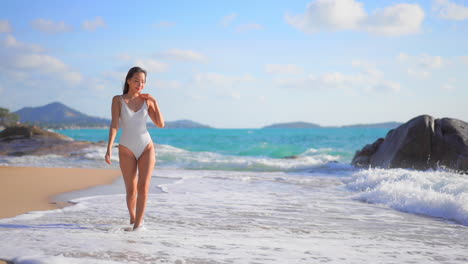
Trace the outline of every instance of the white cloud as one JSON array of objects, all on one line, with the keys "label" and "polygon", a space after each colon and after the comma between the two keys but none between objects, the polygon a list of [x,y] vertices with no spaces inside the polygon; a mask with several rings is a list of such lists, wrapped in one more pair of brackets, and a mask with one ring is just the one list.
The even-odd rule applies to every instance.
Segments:
[{"label": "white cloud", "polygon": [[156,73],[167,72],[169,69],[169,65],[165,63],[156,60],[150,59],[137,59],[134,64],[144,69],[148,72],[158,72]]},{"label": "white cloud", "polygon": [[[241,90],[245,90],[247,86],[252,84],[255,80],[255,78],[249,74],[239,75],[228,75],[211,72],[205,73],[198,73],[194,75],[195,86],[203,89],[205,93],[209,93],[217,97],[222,99],[237,100],[242,97]],[[203,92],[198,93],[203,95]]]},{"label": "white cloud", "polygon": [[375,89],[380,90],[386,90],[395,92],[399,92],[401,90],[401,86],[400,83],[388,80],[381,80],[374,84],[371,84],[371,90]]},{"label": "white cloud", "polygon": [[460,56],[460,60],[464,63],[468,65],[468,56]]},{"label": "white cloud", "polygon": [[456,4],[448,0],[434,0],[433,3],[432,8],[435,13],[441,18],[443,19],[454,20],[464,20],[468,19],[468,7],[461,5]]},{"label": "white cloud", "polygon": [[221,88],[228,88],[238,83],[245,82],[250,82],[254,80],[252,76],[248,74],[241,76],[230,76],[211,72],[206,73],[199,73],[195,75],[195,82],[198,86],[206,88],[206,87]]},{"label": "white cloud", "polygon": [[35,74],[40,74],[40,76],[46,76],[53,79],[63,79],[67,84],[74,85],[80,83],[83,79],[82,73],[70,70],[68,66],[59,59],[48,55],[40,54],[15,54],[9,58],[6,62],[8,65],[8,69],[12,67],[15,70],[7,70],[6,74],[14,79],[18,81],[34,83],[37,77]]},{"label": "white cloud", "polygon": [[67,81],[68,83],[73,84],[77,84],[81,82],[82,82],[83,78],[82,74],[78,72],[68,71],[70,72],[65,72],[63,76],[63,79]]},{"label": "white cloud", "polygon": [[127,72],[121,71],[107,71],[102,74],[102,77],[106,80],[114,82],[115,81],[124,83]]},{"label": "white cloud", "polygon": [[288,14],[286,16],[286,21],[290,24],[299,29],[308,33],[314,33],[323,30],[334,30],[353,29],[357,29],[361,20],[365,19],[366,15],[363,4],[352,0],[318,0],[307,4],[306,14],[297,15],[293,16]]},{"label": "white cloud", "polygon": [[432,75],[431,71],[442,68],[446,61],[440,56],[433,56],[426,54],[412,56],[405,53],[400,53],[397,59],[399,62],[407,66],[407,70],[406,71],[408,75],[422,79],[427,79]]},{"label": "white cloud", "polygon": [[67,67],[62,61],[54,57],[48,55],[36,54],[18,54],[13,62],[15,67],[22,69],[26,69],[26,70],[30,69],[48,73],[61,72],[66,71]]},{"label": "white cloud", "polygon": [[398,59],[401,63],[402,62],[408,61],[409,57],[409,55],[405,53],[401,53],[398,55]]},{"label": "white cloud", "polygon": [[238,26],[237,29],[240,32],[245,32],[253,30],[262,30],[264,29],[263,25],[258,24],[254,23],[249,23],[251,24],[243,24]]},{"label": "white cloud", "polygon": [[228,15],[223,17],[220,22],[223,26],[229,26],[232,22],[238,15],[236,13],[232,13]]},{"label": "white cloud", "polygon": [[304,71],[300,67],[294,64],[266,64],[265,67],[265,72],[269,73],[278,74],[300,74]]},{"label": "white cloud", "polygon": [[16,39],[13,35],[9,34],[4,37],[3,44],[5,48],[9,48],[27,52],[42,52],[44,49],[40,46],[36,44],[30,44],[21,42]]},{"label": "white cloud", "polygon": [[206,56],[198,52],[197,52],[190,50],[185,50],[177,49],[173,48],[175,49],[170,49],[166,51],[161,53],[161,56],[166,57],[164,58],[179,60],[186,61],[205,62],[206,60]]},{"label": "white cloud", "polygon": [[443,85],[442,88],[443,90],[447,91],[451,91],[455,90],[455,87],[451,84],[447,83]]},{"label": "white cloud", "polygon": [[430,77],[431,73],[428,71],[412,69],[413,68],[408,68],[407,71],[408,75],[422,79],[428,79],[426,78]]},{"label": "white cloud", "polygon": [[51,20],[41,19],[37,19],[33,21],[32,22],[32,26],[36,29],[42,32],[44,32],[49,34],[53,34],[67,32],[72,31],[72,28],[64,22],[62,21],[55,22]]},{"label": "white cloud", "polygon": [[374,69],[376,66],[377,65],[373,62],[364,60],[353,60],[352,62],[352,66],[358,68],[370,69]]},{"label": "white cloud", "polygon": [[337,89],[354,90],[375,91],[377,90],[399,92],[401,88],[400,83],[384,79],[384,74],[376,69],[372,69],[370,70],[365,70],[359,73],[353,74],[345,74],[338,72],[332,72],[316,75],[311,74],[304,78],[286,79],[277,79],[276,82],[279,86],[288,88],[311,89],[319,89],[330,90]]},{"label": "white cloud", "polygon": [[155,24],[154,23],[154,27],[160,29],[167,28],[171,28],[175,26],[175,23],[170,21],[161,21],[159,22]]},{"label": "white cloud", "polygon": [[431,68],[433,69],[442,67],[443,61],[441,56],[432,56],[425,54],[424,54],[417,58],[416,59],[421,66],[425,68]]},{"label": "white cloud", "polygon": [[387,7],[382,10],[378,10],[366,19],[362,26],[363,29],[376,34],[392,36],[406,35],[419,32],[424,16],[424,11],[419,5],[413,4],[396,4],[396,5]]},{"label": "white cloud", "polygon": [[312,34],[321,31],[329,31],[350,30],[363,31],[381,35],[395,36],[415,33],[420,31],[421,25],[424,18],[424,11],[419,5],[413,4],[398,4],[374,11],[371,15],[367,14],[362,3],[355,0],[318,0],[308,4],[305,14],[295,15],[286,14],[285,18],[286,22],[304,32]]},{"label": "white cloud", "polygon": [[17,69],[28,73],[36,72],[49,75],[56,74],[62,79],[71,85],[75,85],[79,83],[83,80],[82,74],[78,72],[70,70],[69,66],[68,66],[63,62],[59,59],[52,56],[41,54],[19,54],[14,57],[10,60],[10,65]]},{"label": "white cloud", "polygon": [[126,72],[113,72],[109,71],[107,72],[103,72],[100,76],[94,77],[88,77],[86,80],[87,86],[92,89],[99,92],[106,91],[112,91],[113,93],[117,92],[121,92],[123,89],[123,84],[126,76]]},{"label": "white cloud", "polygon": [[97,17],[93,20],[85,20],[82,24],[82,28],[89,31],[95,31],[97,28],[101,27],[105,27],[107,25],[102,17]]},{"label": "white cloud", "polygon": [[177,89],[183,87],[183,84],[180,82],[176,80],[165,80],[157,79],[153,81],[150,82],[157,88],[164,89],[170,88],[168,89]]},{"label": "white cloud", "polygon": [[19,41],[12,35],[8,34],[0,44],[0,54],[3,58],[0,61],[0,68],[5,75],[10,79],[24,84],[34,86],[40,78],[45,77],[55,79],[62,79],[68,84],[74,85],[80,83],[83,79],[81,73],[72,70],[63,62],[57,58],[43,53],[43,48],[37,45],[23,43]]},{"label": "white cloud", "polygon": [[446,91],[452,91],[456,90],[456,82],[457,82],[456,78],[448,78],[446,82],[441,88]]},{"label": "white cloud", "polygon": [[106,85],[98,83],[96,84],[95,84],[92,86],[95,90],[100,91],[102,91],[106,89]]},{"label": "white cloud", "polygon": [[12,31],[11,26],[8,20],[0,20],[0,33],[10,33]]}]

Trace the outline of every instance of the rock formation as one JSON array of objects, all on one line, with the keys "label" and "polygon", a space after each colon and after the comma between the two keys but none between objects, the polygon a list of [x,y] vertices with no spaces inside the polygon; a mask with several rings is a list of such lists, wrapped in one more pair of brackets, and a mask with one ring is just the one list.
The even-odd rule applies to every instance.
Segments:
[{"label": "rock formation", "polygon": [[385,138],[381,138],[371,144],[366,145],[362,150],[357,151],[351,163],[357,167],[405,168],[424,170],[426,169],[443,167],[455,170],[468,171],[468,123],[457,119],[446,118],[436,119],[428,115],[423,115],[414,118],[398,127],[389,131]]},{"label": "rock formation", "polygon": [[42,129],[36,126],[20,125],[6,127],[0,134],[0,155],[22,156],[25,155],[40,155],[53,154],[69,156],[74,153],[97,143],[95,143],[84,141],[76,141],[64,135],[54,132]]}]

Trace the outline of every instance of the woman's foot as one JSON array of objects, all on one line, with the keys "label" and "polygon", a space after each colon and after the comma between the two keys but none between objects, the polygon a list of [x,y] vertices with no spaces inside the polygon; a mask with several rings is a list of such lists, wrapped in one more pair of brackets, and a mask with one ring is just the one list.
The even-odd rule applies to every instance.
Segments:
[{"label": "woman's foot", "polygon": [[135,231],[145,230],[145,227],[143,225],[139,225],[141,226],[135,227],[134,226],[133,231],[134,231],[137,232]]},{"label": "woman's foot", "polygon": [[133,230],[136,231],[141,229],[145,227],[143,227],[144,221],[140,221],[142,222],[138,224],[136,222],[134,225]]}]

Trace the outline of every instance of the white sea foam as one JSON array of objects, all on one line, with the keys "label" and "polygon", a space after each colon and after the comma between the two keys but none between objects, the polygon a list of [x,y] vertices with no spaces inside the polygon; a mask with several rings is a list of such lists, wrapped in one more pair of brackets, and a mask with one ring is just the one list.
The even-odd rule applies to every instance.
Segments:
[{"label": "white sea foam", "polygon": [[358,192],[354,198],[367,202],[383,204],[402,211],[442,218],[455,221],[468,226],[468,176],[446,171],[418,171],[402,169],[369,169],[359,171],[354,174],[347,184],[348,189]]},{"label": "white sea foam", "polygon": [[326,154],[308,155],[301,155],[294,159],[278,159],[266,157],[236,156],[224,155],[211,152],[198,152],[188,151],[165,145],[158,145],[157,152],[161,167],[171,168],[223,170],[265,171],[298,171],[305,170],[326,165],[332,162],[339,160],[339,157]]},{"label": "white sea foam", "polygon": [[[97,196],[75,199],[77,205],[44,213],[37,212],[35,218],[19,217],[0,220],[0,236],[4,242],[0,248],[0,258],[20,260],[20,263],[95,263],[99,264],[134,263],[319,263],[465,263],[468,259],[468,229],[462,226],[412,214],[403,213],[383,207],[350,199],[349,192],[342,188],[342,178],[329,176],[293,174],[281,172],[259,172],[156,169],[156,176],[177,179],[170,183],[151,185],[145,221],[146,230],[142,232],[126,232],[121,229],[129,226],[124,194],[117,195]],[[157,185],[165,188],[166,192],[155,193]]]},{"label": "white sea foam", "polygon": [[324,148],[316,149],[314,148],[310,148],[301,154],[299,155],[304,156],[313,156],[317,154],[318,153],[327,153],[333,150],[334,149],[328,148]]},{"label": "white sea foam", "polygon": [[[293,159],[279,159],[267,157],[238,156],[226,155],[210,152],[201,152],[189,151],[167,145],[156,145],[157,166],[165,168],[209,170],[229,170],[252,171],[300,171],[323,167],[334,168],[334,164],[340,157],[327,154],[322,150],[309,150]],[[111,158],[113,164],[109,166],[104,161],[104,156],[106,152],[106,147],[93,146],[82,150],[69,157],[54,155],[32,156],[28,155],[19,157],[7,156],[0,156],[0,165],[30,166],[49,167],[77,167],[118,168],[118,150],[114,148]]]}]

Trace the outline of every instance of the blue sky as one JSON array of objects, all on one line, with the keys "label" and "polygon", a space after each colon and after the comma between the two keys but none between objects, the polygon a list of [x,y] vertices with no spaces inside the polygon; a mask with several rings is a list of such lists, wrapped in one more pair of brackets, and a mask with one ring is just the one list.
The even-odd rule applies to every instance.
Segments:
[{"label": "blue sky", "polygon": [[326,126],[393,121],[404,122],[420,114],[429,114],[438,118],[451,117],[468,121],[468,1],[445,0],[411,1],[316,0],[312,1],[13,1],[3,1],[0,13],[0,106],[15,111],[26,106],[39,106],[58,101],[89,115],[110,118],[110,104],[112,96],[121,93],[126,71],[137,64],[149,71],[145,91],[156,97],[167,121],[189,119],[220,128],[255,128],[279,122],[307,121]]}]

